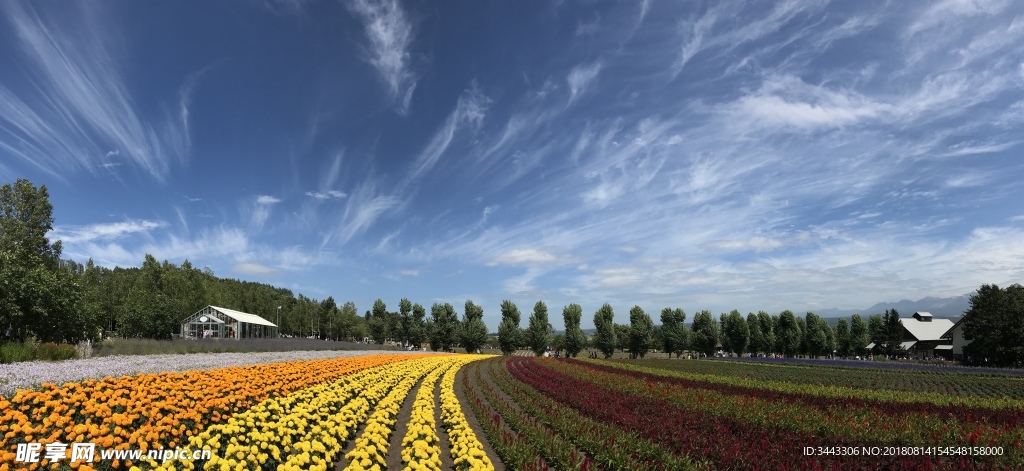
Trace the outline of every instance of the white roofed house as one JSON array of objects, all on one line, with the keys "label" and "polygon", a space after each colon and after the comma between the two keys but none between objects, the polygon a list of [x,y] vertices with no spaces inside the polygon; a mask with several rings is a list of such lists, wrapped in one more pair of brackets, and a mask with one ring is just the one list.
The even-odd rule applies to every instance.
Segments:
[{"label": "white roofed house", "polygon": [[181,332],[183,337],[196,339],[203,338],[231,338],[235,339],[250,338],[277,338],[279,334],[278,326],[255,314],[251,314],[211,305],[204,308],[186,318],[181,325]]},{"label": "white roofed house", "polygon": [[953,359],[961,360],[965,358],[963,349],[966,345],[970,344],[973,339],[969,338],[965,335],[965,323],[966,315],[963,316],[946,331],[943,335],[943,339],[949,339],[951,343],[949,350]]},{"label": "white roofed house", "polygon": [[904,329],[904,337],[901,345],[911,358],[930,358],[934,356],[947,356],[952,346],[950,339],[943,337],[953,326],[953,322],[948,319],[935,319],[929,312],[916,312],[910,317],[899,319]]}]

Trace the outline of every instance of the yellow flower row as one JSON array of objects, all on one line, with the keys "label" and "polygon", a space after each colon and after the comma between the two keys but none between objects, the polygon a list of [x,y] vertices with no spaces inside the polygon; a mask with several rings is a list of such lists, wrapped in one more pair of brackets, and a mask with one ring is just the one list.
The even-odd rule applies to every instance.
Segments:
[{"label": "yellow flower row", "polygon": [[379,471],[387,467],[386,455],[388,450],[390,437],[397,419],[398,412],[413,386],[423,377],[432,371],[445,368],[452,364],[454,358],[446,356],[427,359],[396,366],[404,366],[406,371],[395,371],[396,374],[405,378],[385,398],[378,403],[377,408],[367,421],[363,434],[356,440],[354,448],[346,456],[350,463],[346,470],[374,470]]},{"label": "yellow flower row", "polygon": [[[481,443],[470,428],[454,390],[455,378],[458,368],[454,368],[447,371],[442,378],[440,385],[441,417],[451,443],[451,452],[456,470],[494,470],[494,466],[486,454]],[[476,357],[470,360],[482,359],[487,357]]]},{"label": "yellow flower row", "polygon": [[[333,465],[333,460],[354,431],[366,418],[370,410],[401,378],[394,374],[397,365],[383,365],[358,372],[329,383],[324,383],[281,397],[269,399],[248,410],[232,416],[227,423],[213,426],[189,440],[190,449],[211,449],[213,458],[205,465],[205,469],[229,470],[256,469],[268,463],[280,470],[318,469],[324,470]],[[192,461],[162,463],[160,469],[193,469]]]},{"label": "yellow flower row", "polygon": [[425,377],[417,393],[413,406],[407,432],[402,441],[402,459],[406,469],[428,471],[442,471],[442,465],[440,457],[439,438],[436,432],[436,422],[434,418],[434,387],[440,376],[453,365],[449,364],[447,368],[440,368],[433,371]]}]

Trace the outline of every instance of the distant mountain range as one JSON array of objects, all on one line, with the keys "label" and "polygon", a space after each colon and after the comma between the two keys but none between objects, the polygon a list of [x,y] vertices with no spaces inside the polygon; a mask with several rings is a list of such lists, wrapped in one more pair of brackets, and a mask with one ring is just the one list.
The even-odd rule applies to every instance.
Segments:
[{"label": "distant mountain range", "polygon": [[901,317],[908,317],[919,311],[929,312],[937,318],[946,318],[957,319],[970,308],[969,299],[973,292],[959,296],[947,298],[926,297],[917,301],[903,300],[893,303],[878,303],[865,309],[857,310],[825,309],[811,311],[822,317],[848,317],[854,314],[860,314],[863,318],[875,314],[882,314],[887,309],[896,309]]}]

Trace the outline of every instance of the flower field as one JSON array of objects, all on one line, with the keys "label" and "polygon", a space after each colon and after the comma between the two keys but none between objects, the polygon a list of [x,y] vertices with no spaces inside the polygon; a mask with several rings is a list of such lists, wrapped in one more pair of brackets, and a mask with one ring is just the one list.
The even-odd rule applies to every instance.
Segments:
[{"label": "flower field", "polygon": [[[58,385],[47,383],[0,398],[0,469],[327,470],[421,470],[821,469],[1024,469],[1024,408],[1011,377],[949,373],[908,374],[901,382],[898,372],[866,369],[798,366],[698,360],[616,361],[436,354],[377,354],[90,379]],[[209,459],[116,459],[85,461],[43,459],[35,463],[16,462],[18,445],[95,442],[98,450],[209,449]],[[944,381],[961,394],[941,392]]]},{"label": "flower field", "polygon": [[[0,398],[0,469],[194,469],[241,470],[380,469],[399,467],[410,469],[441,469],[440,435],[445,437],[445,458],[459,469],[495,469],[470,427],[454,395],[454,373],[467,363],[488,357],[464,355],[390,354],[257,365],[177,373],[163,373],[84,380],[59,386],[45,382],[40,388],[18,390],[11,398]],[[101,450],[164,449],[211,450],[211,459],[202,461],[141,459],[137,460],[80,461],[43,459],[36,463],[15,462],[17,445],[28,443],[50,444],[92,442]],[[415,387],[417,391],[410,418],[399,424],[400,409]],[[440,418],[441,428],[435,426],[435,415]]]},{"label": "flower field", "polygon": [[958,397],[904,384],[904,391],[877,390],[827,382],[828,370],[820,366],[821,377],[799,381],[779,373],[764,379],[712,370],[724,362],[679,360],[663,362],[637,361],[630,362],[514,357],[498,358],[470,365],[463,384],[473,398],[474,409],[492,422],[485,430],[506,463],[529,469],[831,469],[1015,469],[1024,468],[1024,403],[995,394]]}]

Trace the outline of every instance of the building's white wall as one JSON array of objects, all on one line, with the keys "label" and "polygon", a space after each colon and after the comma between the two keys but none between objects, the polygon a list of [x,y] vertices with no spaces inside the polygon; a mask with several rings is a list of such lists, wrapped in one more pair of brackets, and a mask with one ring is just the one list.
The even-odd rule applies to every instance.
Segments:
[{"label": "building's white wall", "polygon": [[964,325],[962,322],[951,331],[952,343],[953,346],[952,351],[953,355],[963,355],[963,347],[970,343],[972,341],[964,339]]}]

